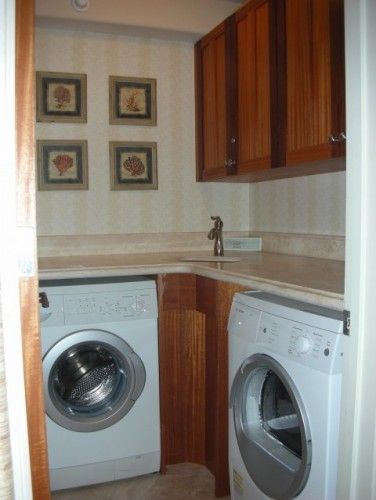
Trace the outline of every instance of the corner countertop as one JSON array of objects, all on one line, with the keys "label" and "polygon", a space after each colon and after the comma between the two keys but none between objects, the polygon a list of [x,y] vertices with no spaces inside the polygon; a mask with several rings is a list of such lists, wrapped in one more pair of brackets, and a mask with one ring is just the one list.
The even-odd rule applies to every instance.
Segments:
[{"label": "corner countertop", "polygon": [[181,258],[207,255],[211,254],[203,252],[175,252],[169,253],[118,254],[98,255],[78,255],[59,257],[43,257],[39,259],[39,279],[80,278],[114,276],[150,275],[169,273],[191,273],[210,278],[235,283],[253,289],[258,289],[300,300],[340,310],[343,309],[344,262],[340,261],[264,252],[227,252],[225,256],[240,257],[240,262],[184,262]]}]

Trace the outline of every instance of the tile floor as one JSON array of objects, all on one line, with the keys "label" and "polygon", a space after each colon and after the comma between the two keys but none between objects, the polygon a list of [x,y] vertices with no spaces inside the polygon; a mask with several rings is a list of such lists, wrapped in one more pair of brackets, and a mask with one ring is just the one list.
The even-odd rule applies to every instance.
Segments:
[{"label": "tile floor", "polygon": [[[204,467],[196,464],[185,463],[169,466],[166,475],[154,474],[120,481],[56,492],[52,493],[52,500],[190,500],[194,499],[199,500],[207,500],[214,499],[214,479],[210,472]],[[224,497],[223,500],[229,500],[231,497]]]}]

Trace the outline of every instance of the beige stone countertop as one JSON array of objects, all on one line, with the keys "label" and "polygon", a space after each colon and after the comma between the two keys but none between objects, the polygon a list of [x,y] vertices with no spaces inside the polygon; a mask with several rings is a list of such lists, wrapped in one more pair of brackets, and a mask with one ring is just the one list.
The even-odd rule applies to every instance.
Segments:
[{"label": "beige stone countertop", "polygon": [[239,284],[252,289],[258,289],[336,309],[343,309],[344,262],[340,261],[262,252],[227,252],[225,256],[241,258],[240,262],[186,262],[181,260],[185,257],[193,257],[197,255],[211,255],[204,252],[190,252],[178,253],[152,253],[134,254],[73,256],[59,257],[43,257],[39,259],[39,279],[78,278],[116,276],[149,275],[168,273],[192,273],[210,278]]}]

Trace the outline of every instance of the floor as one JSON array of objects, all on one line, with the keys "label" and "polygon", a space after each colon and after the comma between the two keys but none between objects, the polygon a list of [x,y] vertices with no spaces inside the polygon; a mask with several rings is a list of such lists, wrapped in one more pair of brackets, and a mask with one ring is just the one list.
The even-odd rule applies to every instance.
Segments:
[{"label": "floor", "polygon": [[[115,482],[61,491],[52,494],[52,500],[187,500],[191,499],[202,500],[207,500],[214,499],[214,478],[211,474],[205,467],[195,464],[186,463],[169,466],[166,475],[154,474]],[[223,497],[223,500],[229,500],[231,497]]]}]

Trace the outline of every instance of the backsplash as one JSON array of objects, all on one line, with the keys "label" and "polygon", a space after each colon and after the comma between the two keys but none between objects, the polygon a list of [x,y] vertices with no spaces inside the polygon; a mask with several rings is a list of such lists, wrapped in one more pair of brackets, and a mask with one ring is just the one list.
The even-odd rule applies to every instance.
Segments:
[{"label": "backsplash", "polygon": [[[218,183],[195,183],[195,150],[193,48],[191,43],[58,30],[38,29],[36,36],[36,70],[46,71],[86,73],[88,80],[88,124],[37,123],[37,139],[77,139],[88,140],[89,176],[89,191],[46,191],[37,193],[37,226],[39,235],[131,234],[136,233],[162,233],[207,231],[211,224],[210,215],[222,215],[226,230],[239,231],[249,230],[249,186]],[[156,141],[158,145],[158,191],[110,191],[109,156],[109,141]],[[157,127],[109,125],[108,94],[108,75],[157,78]]]}]

